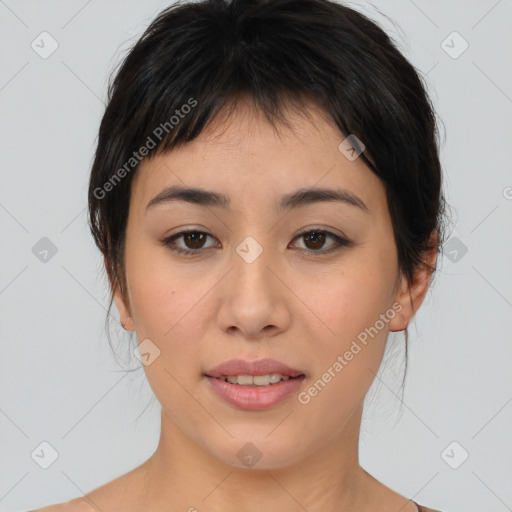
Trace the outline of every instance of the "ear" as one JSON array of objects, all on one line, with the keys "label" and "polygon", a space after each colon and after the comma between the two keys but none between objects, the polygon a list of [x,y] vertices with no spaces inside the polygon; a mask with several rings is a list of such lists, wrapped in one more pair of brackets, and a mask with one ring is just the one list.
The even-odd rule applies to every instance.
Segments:
[{"label": "ear", "polygon": [[[132,316],[131,316],[129,303],[123,295],[121,289],[119,285],[114,277],[109,275],[109,280],[110,284],[113,289],[113,298],[117,309],[119,313],[120,321],[122,326],[125,330],[132,331],[134,330],[134,324]],[[105,268],[109,269],[106,264],[106,259],[104,259],[105,263]]]},{"label": "ear", "polygon": [[113,295],[114,301],[118,310],[121,324],[124,329],[128,331],[134,331],[134,323],[129,308],[126,304],[126,302],[121,293],[119,286],[116,286]]},{"label": "ear", "polygon": [[417,269],[414,274],[412,282],[408,285],[406,278],[401,275],[401,286],[395,297],[395,301],[399,302],[402,306],[401,310],[389,323],[391,332],[397,332],[406,329],[408,325],[421,305],[426,295],[437,259],[437,236],[433,235],[434,242],[433,246],[425,256],[424,260]]}]

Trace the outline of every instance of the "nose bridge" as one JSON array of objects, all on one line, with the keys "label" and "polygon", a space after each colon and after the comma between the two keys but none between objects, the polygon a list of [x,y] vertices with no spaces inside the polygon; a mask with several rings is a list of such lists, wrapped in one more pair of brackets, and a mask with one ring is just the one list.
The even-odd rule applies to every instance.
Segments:
[{"label": "nose bridge", "polygon": [[219,315],[219,320],[224,330],[236,328],[247,337],[255,337],[262,331],[271,327],[281,331],[289,320],[286,308],[283,302],[285,299],[283,294],[279,292],[280,282],[271,270],[275,264],[272,257],[274,253],[271,248],[266,248],[253,237],[248,235],[236,248],[232,258],[232,270],[228,274]]},{"label": "nose bridge", "polygon": [[262,243],[252,236],[247,236],[236,248],[233,260],[234,267],[233,271],[235,282],[235,286],[239,288],[241,293],[237,300],[246,300],[249,302],[257,297],[260,300],[265,301],[270,300],[272,285],[271,280],[275,279],[270,271],[268,267],[272,265],[272,249],[263,245],[262,236],[258,237]]}]

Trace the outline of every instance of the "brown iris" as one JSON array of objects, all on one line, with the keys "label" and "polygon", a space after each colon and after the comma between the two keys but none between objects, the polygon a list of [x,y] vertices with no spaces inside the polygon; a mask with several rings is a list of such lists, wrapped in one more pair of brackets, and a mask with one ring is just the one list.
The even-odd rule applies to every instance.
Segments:
[{"label": "brown iris", "polygon": [[[183,235],[186,246],[192,249],[200,249],[204,243],[205,239],[207,235],[205,233],[197,232],[191,232]],[[191,241],[189,244],[189,239]]]},{"label": "brown iris", "polygon": [[[307,247],[313,249],[318,249],[322,247],[324,245],[325,241],[325,233],[319,232],[312,232],[304,236],[305,241]],[[307,241],[311,241],[314,245],[312,247],[308,245]]]}]

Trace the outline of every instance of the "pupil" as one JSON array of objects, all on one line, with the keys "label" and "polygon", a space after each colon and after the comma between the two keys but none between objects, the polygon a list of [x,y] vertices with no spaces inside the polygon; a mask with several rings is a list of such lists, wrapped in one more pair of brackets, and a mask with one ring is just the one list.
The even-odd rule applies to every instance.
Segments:
[{"label": "pupil", "polygon": [[308,241],[312,241],[313,243],[314,248],[318,248],[322,246],[324,244],[325,238],[325,234],[323,233],[318,233],[314,232],[312,233],[306,237]]},{"label": "pupil", "polygon": [[[204,236],[204,234],[197,232],[188,233],[187,237],[190,238],[188,239],[192,238],[192,244],[193,248],[198,248],[193,245],[196,244],[201,245],[201,238],[205,237]],[[194,240],[197,236],[200,239],[198,240]]]}]

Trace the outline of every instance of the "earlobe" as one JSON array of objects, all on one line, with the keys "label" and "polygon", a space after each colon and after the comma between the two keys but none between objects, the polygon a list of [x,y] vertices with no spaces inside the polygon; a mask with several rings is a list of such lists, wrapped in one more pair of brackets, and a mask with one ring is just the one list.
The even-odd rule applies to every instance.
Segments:
[{"label": "earlobe", "polygon": [[[131,320],[131,315],[128,313],[126,313],[126,320],[121,320],[121,324],[124,329],[128,331],[130,331],[134,330],[133,327],[131,327],[129,326],[134,324],[133,323]],[[130,319],[130,325],[127,324]]]},{"label": "earlobe", "polygon": [[402,285],[398,294],[394,299],[402,305],[399,312],[390,322],[390,331],[397,332],[406,329],[408,325],[421,305],[426,295],[435,266],[437,255],[437,246],[428,253],[427,257],[416,271],[412,283],[407,283],[405,277],[402,277]]},{"label": "earlobe", "polygon": [[134,329],[133,318],[127,306],[120,290],[119,286],[116,286],[113,295],[114,301],[118,310],[121,324],[124,329],[128,331],[133,331]]},{"label": "earlobe", "polygon": [[130,312],[129,306],[126,302],[119,285],[116,281],[116,278],[111,275],[106,257],[104,257],[104,264],[106,269],[110,284],[113,289],[113,298],[120,317],[120,322],[122,326],[125,330],[132,331],[134,330],[134,326],[133,319]]},{"label": "earlobe", "polygon": [[408,327],[409,321],[408,317],[403,313],[404,309],[402,304],[400,303],[402,309],[389,323],[389,330],[392,332],[399,332],[404,330]]}]

